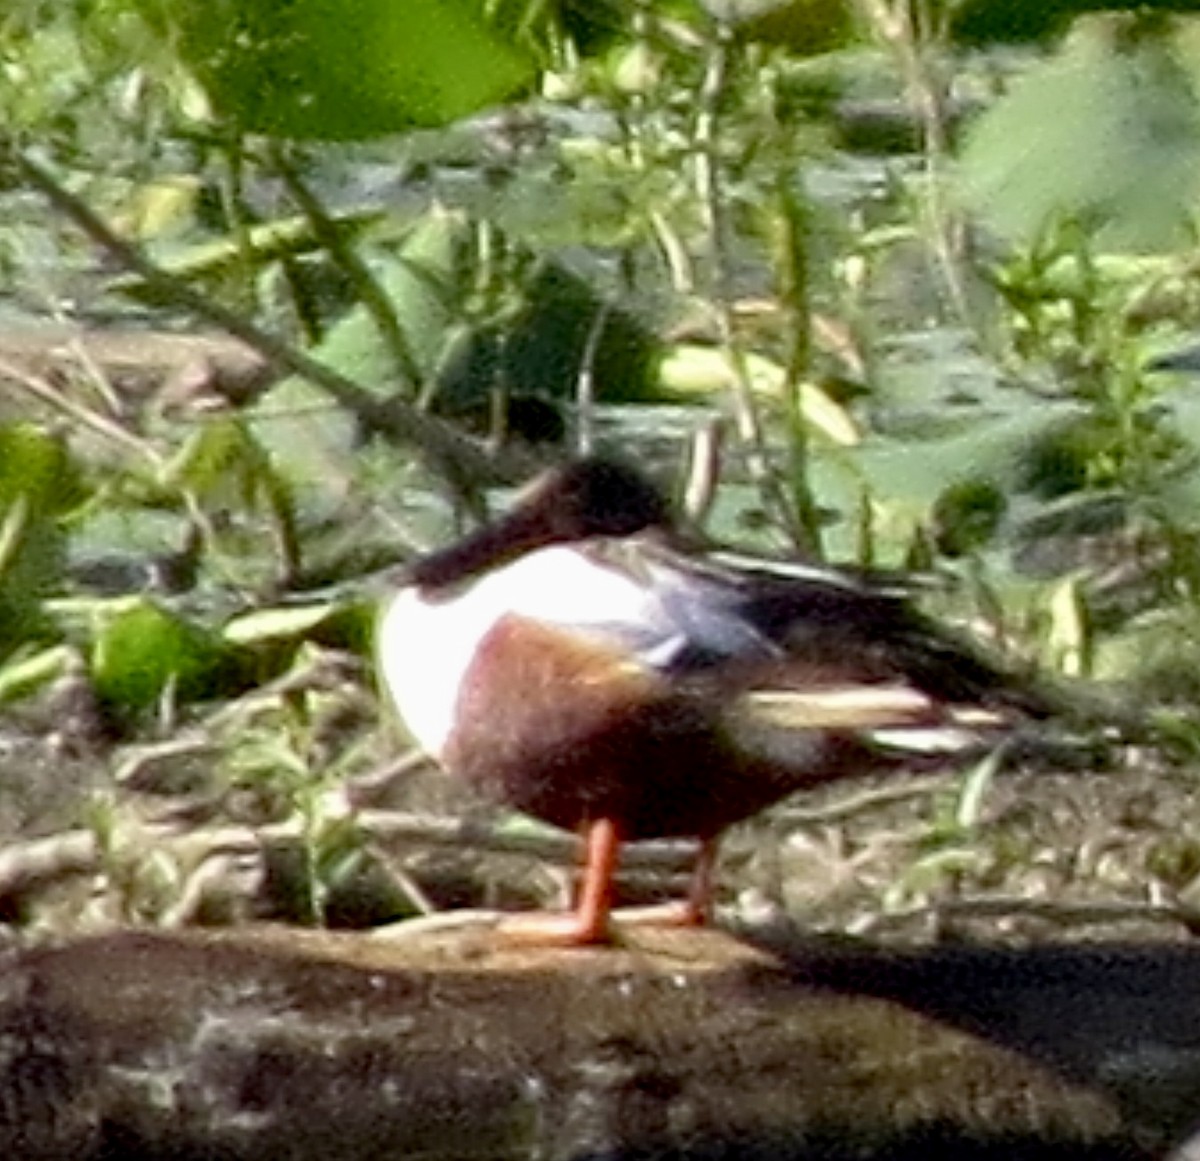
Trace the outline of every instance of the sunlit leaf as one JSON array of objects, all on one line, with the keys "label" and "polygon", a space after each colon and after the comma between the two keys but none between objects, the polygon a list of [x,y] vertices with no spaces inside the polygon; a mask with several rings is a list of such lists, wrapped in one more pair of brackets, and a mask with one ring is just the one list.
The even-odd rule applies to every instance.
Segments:
[{"label": "sunlit leaf", "polygon": [[1003,747],[997,747],[989,752],[972,766],[963,780],[955,807],[955,822],[962,829],[972,829],[980,824],[984,801],[995,776],[1003,766],[1004,752]]},{"label": "sunlit leaf", "polygon": [[29,654],[19,654],[0,667],[0,704],[9,704],[44,688],[67,673],[75,654],[69,646],[58,645]]},{"label": "sunlit leaf", "polygon": [[[726,353],[717,348],[694,345],[680,345],[668,352],[659,363],[660,382],[665,390],[681,396],[706,396],[733,389],[735,374]],[[804,382],[799,385],[801,412],[811,427],[833,443],[843,446],[854,446],[862,439],[858,426],[849,412],[814,383]],[[781,399],[788,380],[784,368],[766,357],[752,354],[743,357],[744,367],[751,391],[766,398]]]},{"label": "sunlit leaf", "polygon": [[[281,261],[312,253],[318,249],[311,222],[305,218],[294,215],[248,227],[236,237],[206,238],[171,247],[169,251],[156,254],[159,265],[169,273],[194,284],[218,285],[235,272],[242,276],[249,270],[257,270]],[[349,210],[332,216],[334,227],[348,243],[383,216],[378,209]],[[110,281],[112,288],[151,305],[162,305],[161,291],[148,286],[137,274],[124,274]]]},{"label": "sunlit leaf", "polygon": [[332,328],[312,354],[335,370],[385,395],[416,386],[430,374],[447,341],[447,329],[455,319],[455,305],[464,294],[464,251],[471,239],[471,226],[465,215],[435,207],[416,224],[397,253],[377,256],[373,271],[394,313],[404,350],[393,352],[370,312],[358,305]]},{"label": "sunlit leaf", "polygon": [[24,495],[36,514],[61,515],[84,501],[86,492],[80,473],[71,458],[65,441],[33,424],[11,424],[0,428],[0,504],[9,502],[19,495]]},{"label": "sunlit leaf", "polygon": [[233,619],[226,624],[223,631],[224,638],[231,643],[245,645],[271,640],[295,638],[302,636],[328,620],[339,608],[332,601],[319,604],[260,609]]},{"label": "sunlit leaf", "polygon": [[256,0],[143,0],[143,7],[178,36],[179,47],[209,92],[213,105],[245,130],[298,139],[354,140],[401,131],[411,126],[441,126],[511,96],[530,85],[536,72],[531,58],[484,16],[486,6],[478,0]]},{"label": "sunlit leaf", "polygon": [[1046,642],[1047,649],[1060,670],[1069,676],[1080,677],[1087,675],[1090,670],[1091,634],[1087,609],[1078,577],[1068,577],[1055,586],[1049,602],[1050,628]]},{"label": "sunlit leaf", "polygon": [[173,174],[139,186],[128,200],[125,210],[113,224],[123,235],[145,242],[155,241],[164,235],[179,232],[193,223],[197,199],[201,186],[200,178],[191,174]]}]

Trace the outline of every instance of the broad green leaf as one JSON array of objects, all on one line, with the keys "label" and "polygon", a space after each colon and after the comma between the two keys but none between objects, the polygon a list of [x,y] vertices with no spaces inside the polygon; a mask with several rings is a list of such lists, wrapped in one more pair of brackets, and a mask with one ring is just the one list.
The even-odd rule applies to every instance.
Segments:
[{"label": "broad green leaf", "polygon": [[207,89],[214,106],[243,130],[296,139],[357,140],[398,132],[414,126],[441,126],[528,89],[535,77],[534,62],[507,34],[486,18],[483,0],[143,0],[142,6],[167,35],[175,34],[182,54]]},{"label": "broad green leaf", "polygon": [[1200,696],[1200,628],[1197,624],[1194,609],[1160,608],[1148,612],[1128,623],[1117,632],[1097,637],[1090,675],[1096,679],[1128,683],[1130,690],[1136,689],[1138,698],[1168,700],[1193,707]]},{"label": "broad green leaf", "polygon": [[1121,250],[1165,249],[1190,243],[1200,179],[1200,104],[1169,24],[1133,21],[1119,17],[1095,17],[1081,22],[1061,53],[1034,68],[976,122],[962,157],[966,198],[991,226],[1007,237],[1030,243],[1056,221],[1071,220],[1094,233],[1100,247]]},{"label": "broad green leaf", "polygon": [[91,672],[97,694],[107,703],[129,713],[153,708],[171,682],[182,700],[216,696],[220,691],[221,677],[232,661],[232,652],[219,636],[146,599],[140,598],[128,602],[97,632],[92,649]]},{"label": "broad green leaf", "polygon": [[[980,548],[1006,519],[1005,496],[1011,510],[1019,500],[1025,458],[1049,424],[1079,414],[1076,407],[1054,403],[1034,407],[1027,405],[998,416],[979,409],[962,407],[962,418],[952,423],[950,409],[943,409],[945,422],[926,421],[927,439],[908,429],[902,439],[871,435],[855,447],[816,447],[812,466],[814,490],[822,506],[841,516],[825,530],[827,547],[833,559],[857,560],[863,504],[870,504],[870,521],[881,551],[877,564],[899,565],[913,536],[930,525],[945,538],[943,547],[969,552]],[[952,518],[963,522],[952,530],[944,523]]]},{"label": "broad green leaf", "polygon": [[[470,224],[462,214],[435,209],[423,218],[404,241],[397,254],[377,257],[374,273],[390,303],[404,347],[403,353],[392,351],[371,314],[361,305],[349,310],[310,354],[381,398],[397,394],[413,398],[455,333],[455,304],[465,292],[462,282],[462,254],[470,236]],[[273,387],[252,407],[252,430],[278,471],[304,497],[304,509],[337,507],[355,485],[350,476],[360,450],[359,425],[320,389],[299,378],[289,377]],[[400,363],[410,363],[414,378],[408,377]]]},{"label": "broad green leaf", "polygon": [[64,441],[33,424],[12,424],[0,427],[0,504],[8,503],[18,495],[25,496],[35,515],[60,516],[84,501],[86,493],[80,473],[72,461]]},{"label": "broad green leaf", "polygon": [[405,351],[391,352],[370,312],[358,305],[333,327],[311,354],[327,365],[382,395],[394,394],[398,386],[413,389],[421,384],[410,380],[409,373],[421,380],[430,375],[447,341],[449,327],[456,317],[455,304],[465,295],[463,257],[473,229],[464,214],[435,207],[417,223],[397,253],[374,256],[374,273],[394,313]]},{"label": "broad green leaf", "polygon": [[61,584],[66,561],[66,535],[61,518],[85,499],[82,480],[63,441],[28,423],[0,427],[0,654],[15,642],[33,636],[42,617],[41,600]]}]

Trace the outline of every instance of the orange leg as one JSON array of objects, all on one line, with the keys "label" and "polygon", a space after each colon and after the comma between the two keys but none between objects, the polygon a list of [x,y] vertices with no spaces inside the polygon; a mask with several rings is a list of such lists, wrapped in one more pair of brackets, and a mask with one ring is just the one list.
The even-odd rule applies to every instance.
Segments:
[{"label": "orange leg", "polygon": [[718,840],[713,836],[701,841],[689,888],[686,904],[687,910],[687,922],[692,925],[701,926],[706,925],[711,921],[713,909],[713,893],[716,861],[718,850]]},{"label": "orange leg", "polygon": [[717,838],[708,838],[701,841],[686,898],[682,901],[620,910],[615,916],[623,926],[697,927],[709,924],[712,914],[712,899],[718,842]]},{"label": "orange leg", "polygon": [[612,886],[621,844],[616,824],[610,819],[599,819],[587,825],[585,832],[585,858],[578,902],[572,913],[560,915],[527,915],[505,919],[500,928],[500,935],[507,942],[546,946],[584,946],[606,942],[608,938],[608,921],[612,906]]},{"label": "orange leg", "polygon": [[576,912],[582,942],[602,942],[608,935],[608,920],[612,907],[613,883],[620,851],[620,841],[616,825],[611,819],[600,819],[588,825],[584,869]]}]

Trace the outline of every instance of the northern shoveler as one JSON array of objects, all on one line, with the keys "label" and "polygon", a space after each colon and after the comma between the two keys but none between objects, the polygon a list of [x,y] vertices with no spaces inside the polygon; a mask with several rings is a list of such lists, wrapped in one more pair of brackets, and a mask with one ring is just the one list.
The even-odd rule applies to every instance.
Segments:
[{"label": "northern shoveler", "polygon": [[518,810],[586,835],[586,861],[578,905],[573,914],[509,925],[516,937],[582,945],[606,939],[612,880],[622,841],[688,835],[702,842],[691,887],[675,920],[703,922],[709,911],[713,863],[719,832],[793,791],[912,759],[914,744],[963,745],[981,718],[997,724],[1043,709],[1039,696],[900,599],[849,573],[690,553],[683,548],[661,494],[636,471],[610,460],[587,458],[547,473],[501,520],[417,562],[380,622],[379,651],[385,683],[412,735],[442,766]]}]

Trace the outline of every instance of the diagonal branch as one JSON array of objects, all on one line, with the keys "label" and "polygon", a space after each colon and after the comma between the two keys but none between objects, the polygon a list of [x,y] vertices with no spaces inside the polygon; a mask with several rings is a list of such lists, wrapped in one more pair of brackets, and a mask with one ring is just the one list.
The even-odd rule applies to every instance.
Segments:
[{"label": "diagonal branch", "polygon": [[137,275],[157,296],[238,338],[280,371],[298,375],[320,388],[368,429],[398,443],[412,444],[428,457],[433,468],[450,484],[458,498],[476,515],[483,515],[479,487],[505,478],[506,473],[471,440],[400,399],[378,399],[365,388],[281,340],[157,266],[139,247],[119,236],[87,203],[64,187],[45,167],[0,135],[0,163],[6,162],[23,183],[37,191],[96,245],[127,270]]}]

